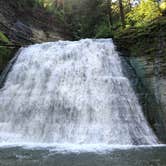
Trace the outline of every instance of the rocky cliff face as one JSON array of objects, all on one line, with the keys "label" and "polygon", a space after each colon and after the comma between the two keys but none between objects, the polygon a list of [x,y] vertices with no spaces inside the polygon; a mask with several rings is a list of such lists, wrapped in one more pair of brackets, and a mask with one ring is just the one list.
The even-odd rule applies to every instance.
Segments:
[{"label": "rocky cliff face", "polygon": [[16,2],[12,0],[0,0],[0,31],[1,31],[7,35],[14,43],[22,43],[29,44],[30,42],[34,42],[53,41],[58,40],[69,39],[71,38],[70,34],[67,30],[65,23],[63,22],[57,17],[51,13],[45,10],[44,8],[38,7],[35,8],[27,4],[23,5],[20,5],[19,1]]},{"label": "rocky cliff face", "polygon": [[63,40],[71,39],[71,35],[67,29],[68,29],[63,21],[59,18],[51,13],[45,10],[41,7],[37,7],[35,8],[30,5],[31,4],[28,5],[29,0],[24,2],[28,2],[25,5],[21,4],[25,1],[17,0],[19,1],[9,0],[0,0],[0,73],[3,71],[9,60],[13,57],[14,53],[18,48],[20,46],[28,45],[33,43],[37,43],[50,41]]},{"label": "rocky cliff face", "polygon": [[166,18],[163,17],[157,20],[156,20],[148,26],[142,29],[129,29],[125,31],[125,32],[121,34],[115,39],[119,48],[126,56],[126,58],[130,65],[135,71],[137,81],[135,82],[134,86],[137,91],[139,97],[141,102],[144,109],[145,114],[148,120],[159,137],[163,142],[166,142],[166,134],[165,136],[166,130],[166,30],[165,32],[166,26]]},{"label": "rocky cliff face", "polygon": [[141,56],[143,57],[128,57],[127,60],[131,67],[135,72],[135,76],[134,80],[136,80],[134,85],[133,83],[133,85],[137,93],[140,100],[141,105],[143,106],[144,112],[150,124],[160,139],[161,141],[166,142],[166,134],[165,136],[166,130],[166,78],[164,74],[165,62],[163,61],[163,57],[158,58],[153,56],[145,57]]}]

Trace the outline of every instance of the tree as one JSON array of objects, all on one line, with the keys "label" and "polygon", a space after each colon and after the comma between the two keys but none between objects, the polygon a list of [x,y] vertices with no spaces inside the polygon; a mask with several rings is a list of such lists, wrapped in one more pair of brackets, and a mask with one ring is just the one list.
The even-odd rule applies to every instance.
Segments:
[{"label": "tree", "polygon": [[57,6],[57,8],[63,9],[64,11],[64,0],[56,0]]},{"label": "tree", "polygon": [[164,2],[161,2],[160,7],[160,11],[161,9],[162,14],[166,16],[166,1],[162,1]]},{"label": "tree", "polygon": [[143,26],[147,23],[151,21],[161,15],[161,12],[158,6],[158,3],[154,0],[142,0],[140,4],[132,9],[127,15],[127,23],[131,25],[139,26]]},{"label": "tree", "polygon": [[120,12],[120,16],[123,28],[125,27],[125,18],[123,5],[122,0],[119,0],[119,6]]},{"label": "tree", "polygon": [[109,19],[109,22],[111,26],[112,28],[113,26],[112,13],[112,7],[111,9],[112,5],[112,0],[107,0],[107,11]]}]

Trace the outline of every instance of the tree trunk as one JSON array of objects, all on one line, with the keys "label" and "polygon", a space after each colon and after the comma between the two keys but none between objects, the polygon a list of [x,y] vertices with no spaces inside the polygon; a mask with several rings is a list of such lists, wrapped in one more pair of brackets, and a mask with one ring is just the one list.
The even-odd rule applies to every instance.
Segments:
[{"label": "tree trunk", "polygon": [[119,0],[119,5],[120,11],[120,15],[123,28],[125,28],[125,21],[124,10],[122,2],[122,0]]},{"label": "tree trunk", "polygon": [[113,27],[112,14],[112,10],[111,5],[112,7],[112,0],[107,0],[107,9],[109,20],[109,24],[110,22],[111,27]]},{"label": "tree trunk", "polygon": [[54,2],[57,9],[58,5],[58,0],[56,0]]},{"label": "tree trunk", "polygon": [[64,11],[64,0],[57,0],[57,8],[63,9]]}]

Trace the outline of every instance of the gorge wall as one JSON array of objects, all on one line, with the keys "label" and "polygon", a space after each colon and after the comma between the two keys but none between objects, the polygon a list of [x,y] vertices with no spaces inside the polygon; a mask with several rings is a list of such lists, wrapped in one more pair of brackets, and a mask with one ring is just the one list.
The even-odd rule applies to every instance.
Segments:
[{"label": "gorge wall", "polygon": [[157,134],[161,140],[166,141],[166,137],[165,133],[166,129],[166,33],[165,28],[166,30],[166,24],[165,17],[161,17],[153,22],[148,26],[141,29],[129,29],[125,31],[115,38],[115,40],[119,48],[124,54],[132,69],[134,69],[137,77],[134,86],[139,96],[141,102],[144,108],[144,112],[150,123],[153,127]]},{"label": "gorge wall", "polygon": [[61,20],[59,16],[54,15],[50,12],[39,6],[32,6],[31,1],[24,1],[20,0],[16,1],[10,0],[0,0],[0,74],[4,68],[7,64],[9,60],[13,57],[14,53],[18,50],[18,47],[35,43],[38,43],[50,41],[63,40],[71,39],[71,35],[67,28],[66,27],[65,23]]}]

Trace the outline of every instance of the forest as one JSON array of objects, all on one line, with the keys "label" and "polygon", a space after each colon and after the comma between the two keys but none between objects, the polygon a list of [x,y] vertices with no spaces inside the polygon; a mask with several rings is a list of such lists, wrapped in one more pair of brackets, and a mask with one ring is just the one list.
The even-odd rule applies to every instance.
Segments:
[{"label": "forest", "polygon": [[66,25],[70,32],[72,32],[74,39],[85,38],[90,38],[92,37],[97,38],[114,36],[115,34],[130,28],[142,28],[155,21],[156,19],[166,15],[166,1],[148,0],[90,0],[92,1],[86,0],[28,0],[30,1],[24,0],[19,0],[15,3],[18,3],[19,8],[24,8],[29,6],[34,12],[38,8],[42,8],[50,13],[54,15]]}]

